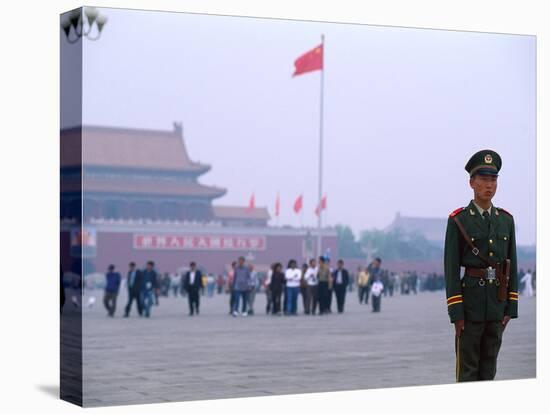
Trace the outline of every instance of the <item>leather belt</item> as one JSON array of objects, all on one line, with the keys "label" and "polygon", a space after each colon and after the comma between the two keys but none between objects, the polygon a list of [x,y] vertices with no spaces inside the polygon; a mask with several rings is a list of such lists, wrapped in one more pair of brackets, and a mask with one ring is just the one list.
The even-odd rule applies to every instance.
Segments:
[{"label": "leather belt", "polygon": [[487,280],[491,283],[495,282],[497,286],[501,285],[497,277],[496,279],[496,270],[490,267],[488,268],[477,268],[465,267],[465,276],[481,278],[479,282],[480,286],[485,286],[485,280]]},{"label": "leather belt", "polygon": [[465,272],[465,276],[475,277],[482,278],[487,278],[487,273],[488,273],[486,268],[481,269],[479,268],[474,268],[466,267]]}]

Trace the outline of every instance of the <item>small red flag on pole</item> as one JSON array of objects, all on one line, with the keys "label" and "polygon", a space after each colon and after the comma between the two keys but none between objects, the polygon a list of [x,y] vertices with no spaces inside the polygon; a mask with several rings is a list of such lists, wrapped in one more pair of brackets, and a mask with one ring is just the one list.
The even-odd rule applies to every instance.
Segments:
[{"label": "small red flag on pole", "polygon": [[275,216],[277,216],[277,218],[280,214],[280,197],[278,192],[275,204]]},{"label": "small red flag on pole", "polygon": [[249,203],[248,210],[251,211],[255,209],[255,194],[253,193],[249,201]]},{"label": "small red flag on pole", "polygon": [[299,213],[301,210],[303,206],[303,196],[301,195],[295,200],[294,204],[293,209],[295,213]]},{"label": "small red flag on pole", "polygon": [[322,198],[321,203],[320,207],[319,205],[318,205],[315,210],[315,214],[318,216],[320,214],[321,210],[325,210],[327,207],[327,197],[326,195]]},{"label": "small red flag on pole", "polygon": [[323,44],[322,44],[307,52],[295,60],[294,64],[295,66],[295,70],[292,76],[294,77],[301,74],[317,70],[323,70]]}]

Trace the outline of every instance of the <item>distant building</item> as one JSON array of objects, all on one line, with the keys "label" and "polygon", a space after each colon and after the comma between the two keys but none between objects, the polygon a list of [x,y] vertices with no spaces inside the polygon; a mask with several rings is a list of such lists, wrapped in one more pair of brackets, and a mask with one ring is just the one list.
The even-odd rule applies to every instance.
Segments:
[{"label": "distant building", "polygon": [[[61,176],[64,183],[61,196],[61,217],[67,218],[80,213],[80,187],[84,193],[82,213],[85,222],[95,219],[139,219],[193,221],[205,222],[216,221],[223,225],[266,226],[270,216],[265,207],[252,209],[228,206],[213,206],[212,201],[226,194],[226,189],[202,184],[197,180],[211,169],[210,165],[192,161],[186,150],[181,124],[174,123],[174,129],[166,131],[94,126],[62,130]],[[83,167],[81,176],[79,169],[81,163]]]},{"label": "distant building", "polygon": [[[227,189],[200,183],[199,178],[211,169],[211,165],[192,161],[187,152],[181,124],[175,122],[172,130],[154,130],[85,125],[61,131],[61,164],[60,201],[62,261],[64,270],[72,268],[75,261],[85,258],[85,272],[102,271],[110,264],[114,264],[120,269],[124,269],[129,261],[135,261],[140,267],[148,260],[154,260],[161,271],[174,271],[193,260],[206,267],[208,271],[220,272],[241,255],[254,262],[258,269],[265,269],[275,261],[285,262],[291,258],[305,261],[316,252],[316,234],[307,228],[269,227],[270,216],[266,207],[258,207],[213,205],[213,202],[226,194]],[[338,252],[336,230],[323,228],[322,251]],[[83,230],[79,225],[82,219]]]},{"label": "distant building", "polygon": [[435,245],[442,245],[444,244],[447,221],[447,218],[432,218],[414,217],[402,216],[398,211],[392,223],[382,230],[388,232],[396,230],[399,230],[405,233],[415,233],[423,236]]}]

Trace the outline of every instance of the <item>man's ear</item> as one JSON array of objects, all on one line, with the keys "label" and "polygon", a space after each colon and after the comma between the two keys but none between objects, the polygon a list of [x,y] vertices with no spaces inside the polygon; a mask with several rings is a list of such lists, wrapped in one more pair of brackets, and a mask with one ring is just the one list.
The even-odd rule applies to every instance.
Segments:
[{"label": "man's ear", "polygon": [[475,176],[472,176],[469,180],[469,184],[472,189],[474,188],[473,185],[473,183]]}]

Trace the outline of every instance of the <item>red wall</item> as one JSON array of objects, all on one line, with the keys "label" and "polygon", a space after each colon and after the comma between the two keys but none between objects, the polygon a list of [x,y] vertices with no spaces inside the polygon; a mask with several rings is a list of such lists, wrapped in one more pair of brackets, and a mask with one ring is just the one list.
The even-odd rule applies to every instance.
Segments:
[{"label": "red wall", "polygon": [[[125,272],[130,261],[134,261],[140,268],[145,266],[146,261],[151,260],[155,262],[157,270],[161,272],[172,272],[179,268],[188,266],[190,261],[196,261],[198,266],[205,268],[208,272],[219,273],[223,272],[229,264],[243,254],[246,258],[248,251],[205,251],[195,250],[191,251],[179,250],[139,250],[133,249],[133,233],[97,232],[97,253],[95,258],[90,258],[98,272],[105,272],[109,264],[114,264],[119,271]],[[294,258],[301,264],[302,260],[302,246],[304,237],[295,235],[289,236],[278,235],[276,236],[266,235],[266,249],[262,251],[253,251],[252,253],[255,257],[252,262],[258,266],[269,266],[272,262],[280,261],[285,267],[289,259]],[[332,257],[336,258],[338,253],[337,240],[335,236],[323,237],[323,249],[330,248]]]}]

